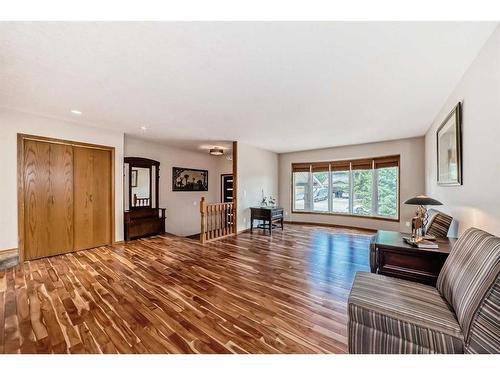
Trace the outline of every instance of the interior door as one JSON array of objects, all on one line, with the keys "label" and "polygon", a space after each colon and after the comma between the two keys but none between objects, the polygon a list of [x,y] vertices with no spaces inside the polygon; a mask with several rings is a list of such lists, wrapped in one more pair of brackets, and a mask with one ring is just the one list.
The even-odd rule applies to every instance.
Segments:
[{"label": "interior door", "polygon": [[75,221],[75,250],[79,250],[97,247],[112,243],[111,219],[111,151],[81,147],[74,147],[75,183],[75,209],[74,213]]},{"label": "interior door", "polygon": [[24,189],[24,202],[25,258],[29,260],[73,251],[73,154],[71,146],[30,140],[26,140],[24,144],[24,160],[23,167]]},{"label": "interior door", "polygon": [[231,203],[233,200],[233,175],[231,174],[223,174],[225,175],[221,175],[222,179],[222,185],[221,183],[222,191],[221,193],[222,197],[222,202],[227,203]]}]

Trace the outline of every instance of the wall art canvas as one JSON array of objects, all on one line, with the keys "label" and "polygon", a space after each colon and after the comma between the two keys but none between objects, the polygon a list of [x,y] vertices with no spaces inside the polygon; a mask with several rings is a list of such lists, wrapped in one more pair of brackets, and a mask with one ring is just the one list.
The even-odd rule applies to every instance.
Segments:
[{"label": "wall art canvas", "polygon": [[173,167],[172,172],[172,191],[208,191],[208,170],[204,170],[188,168],[177,167]]}]

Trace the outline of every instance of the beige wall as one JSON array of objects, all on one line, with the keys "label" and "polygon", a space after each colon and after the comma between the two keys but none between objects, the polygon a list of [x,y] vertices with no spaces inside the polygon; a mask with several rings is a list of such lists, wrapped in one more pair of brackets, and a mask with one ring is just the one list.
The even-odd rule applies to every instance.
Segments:
[{"label": "beige wall", "polygon": [[[471,226],[478,227],[500,236],[500,27],[494,32],[447,101],[435,119],[425,137],[426,149],[426,191],[428,195],[439,200],[444,204],[442,210],[449,213],[459,220],[459,234]],[[438,186],[436,182],[437,167],[436,150],[436,131],[446,116],[459,101],[463,101],[463,186],[449,187]]]},{"label": "beige wall", "polygon": [[[221,156],[212,156],[198,152],[171,147],[162,144],[125,136],[125,156],[132,157],[144,157],[160,161],[160,174],[159,195],[160,207],[166,208],[166,230],[170,233],[182,236],[195,234],[200,232],[200,223],[199,202],[203,195],[209,203],[220,202],[220,175],[224,173],[232,173],[232,162]],[[209,188],[208,192],[172,192],[172,170],[173,166],[208,170]]]},{"label": "beige wall", "polygon": [[17,133],[21,133],[103,145],[115,147],[115,237],[117,241],[123,240],[123,193],[122,189],[123,185],[122,173],[123,163],[123,134],[116,132],[99,129],[94,127],[78,125],[73,123],[8,110],[0,109],[0,168],[2,179],[0,186],[0,250],[12,248],[17,248],[18,231],[17,226]]},{"label": "beige wall", "polygon": [[[414,215],[415,211],[414,207],[402,204],[408,198],[424,192],[424,137],[390,141],[314,150],[279,154],[279,202],[285,209],[285,220],[296,221],[342,225],[374,229],[396,230],[406,232],[412,230],[405,225]],[[328,161],[392,155],[401,154],[400,168],[401,166],[400,186],[401,204],[400,209],[401,219],[399,223],[375,219],[334,215],[302,214],[291,214],[291,164],[297,162],[307,162]]]},{"label": "beige wall", "polygon": [[250,211],[249,207],[260,205],[263,190],[265,196],[272,196],[278,198],[278,156],[276,153],[238,142],[238,168],[237,189],[238,194],[237,209],[238,213],[237,220],[237,227],[239,232],[250,227]]}]

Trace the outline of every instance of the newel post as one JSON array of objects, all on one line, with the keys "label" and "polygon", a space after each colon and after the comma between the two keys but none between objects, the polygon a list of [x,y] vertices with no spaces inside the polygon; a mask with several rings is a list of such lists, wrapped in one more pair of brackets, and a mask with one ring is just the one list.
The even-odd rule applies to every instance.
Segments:
[{"label": "newel post", "polygon": [[200,203],[200,216],[201,220],[200,227],[200,242],[204,243],[206,239],[205,231],[206,231],[205,225],[206,221],[206,204],[205,199],[206,198],[202,197]]}]

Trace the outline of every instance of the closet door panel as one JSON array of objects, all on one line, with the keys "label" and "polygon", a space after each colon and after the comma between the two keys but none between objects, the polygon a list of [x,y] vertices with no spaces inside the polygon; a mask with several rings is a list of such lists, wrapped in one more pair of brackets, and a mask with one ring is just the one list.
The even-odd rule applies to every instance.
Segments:
[{"label": "closet door panel", "polygon": [[73,251],[74,248],[73,243],[73,149],[71,146],[58,144],[50,144],[50,155],[49,192],[50,196],[49,200],[48,221],[50,247],[47,251],[52,255]]},{"label": "closet door panel", "polygon": [[93,167],[92,194],[91,198],[93,221],[93,246],[99,246],[105,245],[111,243],[111,214],[110,210],[111,204],[111,152],[103,150],[93,149]]},{"label": "closet door panel", "polygon": [[74,198],[75,202],[74,219],[75,223],[74,238],[74,244],[75,250],[87,249],[92,247],[93,240],[92,235],[93,221],[93,217],[91,201],[92,187],[92,171],[93,157],[91,149],[86,148],[74,147]]},{"label": "closet door panel", "polygon": [[75,244],[75,250],[79,250],[91,248],[104,245],[111,243],[111,230],[110,226],[111,220],[110,204],[111,194],[111,165],[110,152],[103,150],[78,147],[74,147],[74,157],[75,173],[74,171],[75,199],[75,234],[74,238]]},{"label": "closet door panel", "polygon": [[49,247],[49,236],[48,215],[50,204],[50,182],[49,178],[50,170],[50,144],[27,140],[24,143],[23,177],[24,191],[24,245],[25,259],[29,260],[45,256]]}]

